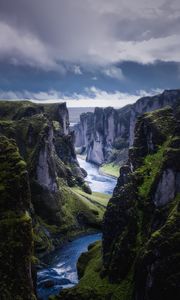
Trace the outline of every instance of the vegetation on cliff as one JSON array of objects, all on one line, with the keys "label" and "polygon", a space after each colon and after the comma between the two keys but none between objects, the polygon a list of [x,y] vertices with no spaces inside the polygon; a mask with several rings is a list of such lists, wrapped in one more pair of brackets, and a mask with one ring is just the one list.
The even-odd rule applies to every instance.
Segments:
[{"label": "vegetation on cliff", "polygon": [[25,162],[21,158],[15,142],[14,140],[10,140],[3,136],[1,136],[0,141],[0,234],[1,238],[0,247],[0,298],[3,300],[8,300],[15,299],[22,300],[27,299],[32,300],[36,299],[33,286],[32,269],[31,264],[33,256],[33,245],[32,222],[30,215],[31,207],[30,191],[28,175]]},{"label": "vegetation on cliff", "polygon": [[108,164],[103,164],[100,168],[100,172],[103,174],[118,178],[119,176],[119,171],[120,167],[118,163],[106,163]]},{"label": "vegetation on cliff", "polygon": [[72,190],[72,187],[79,187],[80,190],[90,193],[92,192],[84,182],[84,171],[80,168],[76,158],[74,146],[74,136],[69,129],[69,120],[68,111],[65,103],[49,105],[37,105],[27,101],[5,102],[1,101],[0,106],[0,134],[15,140],[21,155],[26,162],[30,178],[31,199],[33,208],[32,213],[34,232],[33,236],[37,255],[41,258],[45,254],[53,250],[56,246],[60,245],[71,236],[94,229],[100,228],[104,210],[104,207],[99,208],[96,204],[89,201]]},{"label": "vegetation on cliff", "polygon": [[80,258],[78,264],[79,275],[81,278],[79,283],[74,289],[64,290],[58,299],[78,299],[82,300],[89,299],[148,300],[169,300],[173,294],[173,299],[179,299],[180,287],[180,261],[179,257],[180,231],[180,176],[180,122],[180,110],[177,106],[174,111],[169,108],[156,111],[152,113],[145,114],[139,118],[135,130],[135,138],[133,147],[129,152],[129,161],[120,169],[120,176],[112,197],[108,204],[104,219],[103,230],[103,245],[97,244],[90,247],[88,253],[83,254]]}]

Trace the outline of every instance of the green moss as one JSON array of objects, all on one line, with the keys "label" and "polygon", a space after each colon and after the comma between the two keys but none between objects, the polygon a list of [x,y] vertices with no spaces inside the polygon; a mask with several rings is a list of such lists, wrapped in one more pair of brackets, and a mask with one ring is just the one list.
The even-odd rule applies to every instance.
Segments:
[{"label": "green moss", "polygon": [[156,153],[147,155],[144,160],[142,165],[138,170],[137,168],[136,174],[141,177],[143,177],[143,182],[141,186],[140,184],[139,191],[139,195],[144,198],[147,198],[151,190],[152,186],[153,183],[159,174],[163,165],[164,161],[166,157],[165,156],[167,150],[167,146],[169,143],[169,139],[167,143],[166,141],[162,146],[161,145]]},{"label": "green moss", "polygon": [[119,177],[120,166],[117,164],[111,163],[107,163],[109,164],[105,164],[100,167],[100,172],[102,172],[104,174],[112,176],[117,178],[118,177]]},{"label": "green moss", "polygon": [[104,207],[96,205],[98,203],[94,203],[88,200],[88,198],[86,198],[92,196],[90,195],[89,195],[84,192],[84,193],[87,197],[83,196],[78,193],[76,189],[72,188],[72,189],[65,186],[61,186],[61,189],[60,187],[62,198],[63,198],[61,211],[62,219],[61,230],[65,231],[78,229],[79,228],[83,229],[92,228],[97,228],[101,226],[101,224],[104,212]]},{"label": "green moss", "polygon": [[31,273],[31,257],[33,253],[32,222],[28,210],[30,206],[30,197],[28,179],[26,169],[26,165],[22,160],[19,154],[16,146],[14,140],[9,140],[5,137],[1,136],[0,143],[0,178],[2,189],[1,188],[0,207],[0,234],[1,238],[0,249],[0,264],[1,268],[0,285],[0,294],[2,299],[12,300],[11,299],[31,300],[35,299],[32,282]]},{"label": "green moss", "polygon": [[165,140],[173,132],[174,128],[174,117],[172,111],[172,109],[170,108],[164,107],[166,108],[159,109],[155,111],[149,112],[144,114],[144,118],[146,121],[146,119],[150,121],[151,122],[151,126],[153,127],[165,137]]},{"label": "green moss", "polygon": [[132,299],[133,285],[133,279],[132,281],[133,274],[133,270],[129,273],[126,279],[119,284],[110,284],[107,278],[104,278],[100,275],[102,267],[101,242],[96,242],[94,245],[90,247],[88,253],[83,254],[83,256],[79,258],[78,267],[82,276],[79,283],[75,288],[68,290],[64,290],[61,295],[58,299],[74,299],[85,300],[87,299],[92,300],[96,299],[101,300],[105,299],[120,300],[128,300]]},{"label": "green moss", "polygon": [[71,188],[74,192],[80,196],[86,198],[84,199],[98,206],[106,208],[104,207],[106,207],[111,196],[111,195],[106,194],[97,192],[92,192],[92,194],[88,194],[83,191],[79,188],[78,187],[75,187]]},{"label": "green moss", "polygon": [[[179,291],[179,284],[178,286],[179,278],[180,263],[179,256],[180,232],[180,213],[178,209],[180,198],[180,194],[177,194],[176,198],[169,205],[168,210],[168,214],[164,223],[159,229],[155,231],[150,235],[148,240],[144,244],[139,251],[138,256],[136,270],[136,279],[137,289],[142,295],[145,291],[151,295],[152,299],[168,300],[171,296],[173,291],[174,295],[174,299],[178,299],[177,295]],[[145,284],[148,276],[149,271],[147,270],[151,270],[151,278],[153,278],[153,285],[148,288]]]}]

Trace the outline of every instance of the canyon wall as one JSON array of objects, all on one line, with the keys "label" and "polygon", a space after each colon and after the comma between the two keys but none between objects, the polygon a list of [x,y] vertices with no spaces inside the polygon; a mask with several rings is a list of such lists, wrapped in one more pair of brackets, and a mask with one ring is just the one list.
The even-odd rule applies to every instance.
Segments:
[{"label": "canyon wall", "polygon": [[179,256],[180,234],[180,106],[173,109],[167,108],[144,114],[138,118],[136,123],[133,147],[129,150],[128,161],[120,168],[120,175],[112,197],[109,202],[105,213],[103,225],[103,240],[89,246],[88,252],[82,254],[78,262],[78,266],[80,281],[76,287],[64,290],[56,299],[61,300],[91,300],[95,299],[102,300],[106,299],[117,300],[168,300],[172,298],[178,300],[180,291],[180,261]]},{"label": "canyon wall", "polygon": [[[120,176],[112,198],[108,205],[104,220],[103,239],[103,253],[104,275],[108,276],[110,281],[115,282],[122,281],[132,275],[132,281],[129,287],[132,291],[132,299],[145,300],[166,299],[170,299],[172,293],[178,294],[180,290],[179,282],[179,274],[180,266],[178,260],[179,229],[180,197],[180,127],[180,109],[176,108],[175,113],[170,109],[165,108],[151,113],[145,114],[138,119],[135,130],[135,134],[133,147],[129,152],[129,158],[127,164],[122,167],[120,171]],[[173,299],[178,299],[175,295]]]},{"label": "canyon wall", "polygon": [[80,167],[77,160],[74,145],[74,135],[69,129],[69,117],[67,108],[65,103],[48,105],[37,105],[27,101],[7,102],[0,101],[0,137],[5,136],[10,139],[14,139],[21,155],[26,162],[30,179],[31,199],[32,208],[31,215],[33,222],[34,238],[36,255],[40,258],[52,250],[59,245],[63,244],[65,240],[72,236],[100,226],[101,221],[99,215],[99,209],[93,204],[94,212],[88,205],[88,200],[86,204],[84,199],[72,190],[72,187],[89,190],[84,181],[85,172]]},{"label": "canyon wall", "polygon": [[135,104],[124,107],[120,109],[115,109],[111,107],[105,108],[95,108],[94,113],[85,113],[80,116],[80,122],[73,127],[75,134],[75,146],[81,148],[81,152],[87,153],[86,154],[87,161],[100,165],[105,162],[114,161],[121,164],[128,158],[128,148],[132,146],[134,139],[134,130],[136,122],[138,116],[146,112],[150,112],[157,109],[167,106],[174,106],[180,99],[180,90],[165,90],[163,93],[152,97],[144,97],[138,100]]},{"label": "canyon wall", "polygon": [[16,144],[14,140],[10,140],[1,136],[0,139],[0,235],[1,239],[0,244],[0,298],[3,300],[20,299],[35,300],[35,290],[33,284],[33,269],[32,265],[34,252],[33,251],[33,240],[31,212],[31,200],[29,178],[26,164],[21,158]]}]

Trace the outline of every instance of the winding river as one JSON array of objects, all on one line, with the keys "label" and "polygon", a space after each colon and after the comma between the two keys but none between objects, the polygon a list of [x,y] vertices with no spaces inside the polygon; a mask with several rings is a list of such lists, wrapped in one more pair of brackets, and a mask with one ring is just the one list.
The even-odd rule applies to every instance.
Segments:
[{"label": "winding river", "polygon": [[[53,295],[59,294],[60,289],[71,287],[78,283],[78,279],[76,265],[78,259],[82,252],[87,251],[89,244],[101,239],[101,233],[97,233],[77,238],[71,242],[67,243],[61,248],[52,253],[48,258],[48,267],[43,268],[38,271],[37,278],[37,291],[39,299],[48,300],[49,295],[55,294]],[[87,162],[78,156],[79,165],[86,170],[88,174],[86,180],[89,184],[92,190],[92,191],[109,194],[112,194],[114,188],[116,184],[116,179],[100,174],[97,166]]]},{"label": "winding river", "polygon": [[78,161],[81,167],[86,170],[88,174],[86,178],[86,180],[89,184],[91,188],[92,191],[97,192],[108,194],[112,194],[113,191],[117,181],[118,180],[114,178],[109,176],[100,174],[99,172],[99,168],[95,165],[91,163],[87,162],[79,156],[78,157]]}]

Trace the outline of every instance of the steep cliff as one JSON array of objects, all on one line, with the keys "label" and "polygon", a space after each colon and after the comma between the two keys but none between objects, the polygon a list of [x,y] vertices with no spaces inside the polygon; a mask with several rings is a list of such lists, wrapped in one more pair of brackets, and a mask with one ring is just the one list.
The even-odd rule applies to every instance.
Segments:
[{"label": "steep cliff", "polygon": [[4,135],[15,140],[18,146],[21,155],[27,163],[27,167],[30,177],[30,183],[32,203],[34,209],[32,213],[34,231],[35,249],[39,257],[52,250],[66,239],[73,235],[95,228],[99,228],[102,220],[102,215],[103,207],[100,208],[86,200],[77,193],[72,190],[71,187],[77,187],[83,190],[87,187],[84,182],[84,173],[79,166],[76,156],[74,146],[74,134],[69,132],[69,120],[68,111],[65,103],[49,105],[36,105],[30,102],[4,102],[0,101],[0,135]]},{"label": "steep cliff", "polygon": [[134,139],[134,134],[135,124],[138,116],[146,112],[150,112],[154,110],[168,106],[174,106],[180,99],[180,90],[167,90],[161,94],[151,97],[144,97],[138,100],[135,104],[127,106],[121,109],[114,109],[110,107],[104,109],[100,108],[96,108],[94,112],[82,114],[80,117],[80,123],[74,126],[74,128],[76,139],[76,147],[80,147],[82,152],[84,151],[87,155],[87,161],[90,161],[100,165],[105,162],[115,161],[121,164],[127,159],[129,146],[132,146]]},{"label": "steep cliff", "polygon": [[31,206],[31,201],[29,180],[25,162],[21,158],[14,140],[10,140],[3,136],[1,136],[0,141],[0,238],[0,298],[3,300],[8,300],[17,299],[22,300],[27,299],[32,300],[36,299],[34,292],[32,274],[32,269],[31,265],[33,258],[33,246],[32,221],[30,216]]},{"label": "steep cliff", "polygon": [[146,113],[138,118],[135,130],[134,147],[130,149],[127,163],[121,168],[120,175],[112,197],[109,202],[104,219],[102,248],[100,242],[90,246],[89,251],[81,256],[78,263],[80,282],[76,287],[70,290],[64,290],[58,299],[70,300],[75,299],[83,300],[87,299],[136,300],[168,300],[172,298],[178,300],[180,291],[180,259],[179,255],[180,235],[180,107],[176,107],[174,111],[169,108],[158,110],[151,113]]}]

